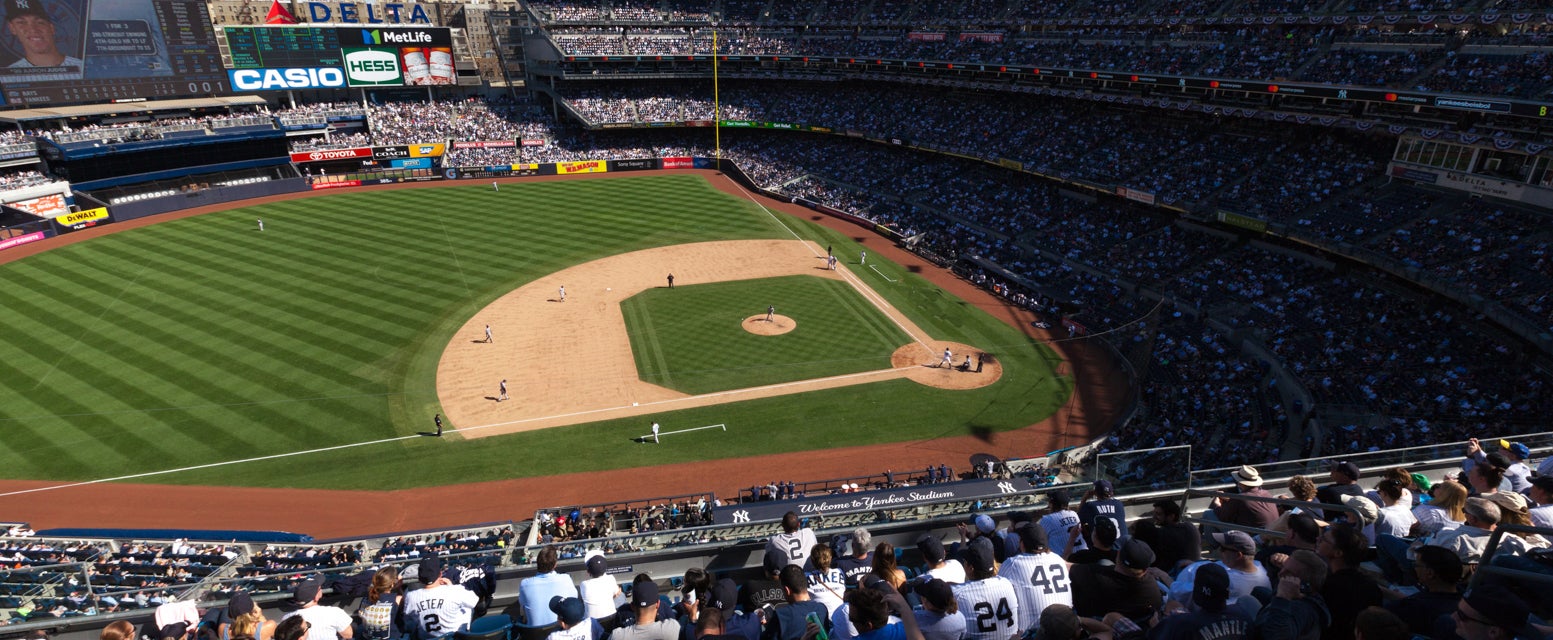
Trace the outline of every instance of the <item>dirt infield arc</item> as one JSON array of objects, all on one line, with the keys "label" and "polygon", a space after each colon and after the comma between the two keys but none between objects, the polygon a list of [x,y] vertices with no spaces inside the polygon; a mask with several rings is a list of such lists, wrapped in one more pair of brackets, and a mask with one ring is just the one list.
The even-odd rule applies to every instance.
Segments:
[{"label": "dirt infield arc", "polygon": [[[1067,362],[1063,372],[1077,378],[1074,398],[1051,418],[1025,428],[993,435],[989,441],[964,434],[927,440],[577,474],[558,475],[385,492],[277,489],[120,483],[91,485],[0,497],[0,519],[31,522],[37,528],[72,526],[137,528],[266,529],[302,532],[325,538],[530,518],[537,508],[709,491],[730,494],[739,488],[777,477],[827,478],[961,461],[973,453],[986,452],[1001,456],[1028,455],[1087,442],[1110,426],[1124,403],[1127,382],[1102,346],[1080,340],[1051,342]],[[873,254],[890,259],[1031,336],[1048,341],[1056,337],[1030,325],[1035,316],[857,226],[793,205],[755,196],[763,207],[800,217],[847,234]],[[0,252],[0,264],[63,245],[150,224],[227,209],[316,196],[306,192],[194,209],[101,227]],[[674,170],[620,175],[691,174],[704,176],[714,187],[739,197],[751,197],[748,192],[716,171]],[[58,482],[0,481],[0,494],[50,487]],[[608,175],[508,179],[503,182],[618,178]],[[447,185],[433,183],[364,187],[370,191]]]},{"label": "dirt infield arc", "polygon": [[[1002,373],[999,367],[957,376],[930,375],[918,370],[930,363],[929,336],[843,266],[837,270],[819,268],[825,254],[816,244],[798,240],[743,240],[698,243],[651,248],[596,260],[541,277],[501,297],[471,317],[444,349],[437,372],[437,394],[446,415],[464,437],[482,437],[902,378],[948,388],[973,388],[993,384]],[[639,379],[620,302],[645,290],[662,286],[668,273],[676,273],[679,286],[797,275],[847,281],[916,342],[902,346],[890,369],[692,396]],[[507,400],[497,401],[497,385],[504,379],[512,392]],[[957,344],[948,348],[964,352],[973,348]],[[485,327],[491,327],[493,340],[485,342]]]}]

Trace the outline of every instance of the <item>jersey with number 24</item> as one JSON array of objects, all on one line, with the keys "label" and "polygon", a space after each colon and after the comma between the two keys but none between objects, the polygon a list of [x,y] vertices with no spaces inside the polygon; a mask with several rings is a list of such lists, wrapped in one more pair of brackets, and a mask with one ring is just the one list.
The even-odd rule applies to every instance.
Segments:
[{"label": "jersey with number 24", "polygon": [[1020,612],[1018,600],[1012,584],[1002,576],[994,576],[986,579],[951,585],[960,613],[966,620],[965,640],[1009,640],[1017,636],[1020,630],[1018,622]]}]

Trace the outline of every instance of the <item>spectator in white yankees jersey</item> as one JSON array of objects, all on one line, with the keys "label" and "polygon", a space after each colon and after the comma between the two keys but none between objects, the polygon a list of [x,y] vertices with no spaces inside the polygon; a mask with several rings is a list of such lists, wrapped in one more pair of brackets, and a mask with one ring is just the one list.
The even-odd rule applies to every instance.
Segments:
[{"label": "spectator in white yankees jersey", "polygon": [[795,512],[789,511],[782,518],[782,532],[771,536],[765,548],[765,554],[782,559],[782,566],[795,564],[803,568],[808,568],[809,553],[818,542],[811,528],[803,527],[799,517]]},{"label": "spectator in white yankees jersey", "polygon": [[1000,576],[1028,576],[1028,579],[1011,580],[1019,603],[1019,626],[1023,629],[1032,629],[1038,626],[1041,614],[1047,607],[1058,604],[1072,606],[1072,592],[1068,574],[1070,568],[1061,556],[1051,551],[1045,530],[1036,523],[1026,522],[1016,526],[1014,532],[1019,539],[1019,553],[1007,559],[999,569]]},{"label": "spectator in white yankees jersey", "polygon": [[968,581],[952,587],[958,607],[967,619],[966,640],[1010,640],[1019,633],[1019,599],[1010,580],[998,575],[993,542],[987,537],[979,537],[967,544],[964,554],[968,572]]},{"label": "spectator in white yankees jersey", "polygon": [[1071,540],[1074,552],[1088,547],[1082,535],[1077,535],[1071,532],[1080,522],[1078,514],[1069,508],[1069,496],[1066,490],[1058,489],[1047,494],[1048,506],[1047,513],[1038,521],[1038,525],[1044,530],[1051,549],[1060,555],[1065,554]]},{"label": "spectator in white yankees jersey", "polygon": [[473,617],[473,611],[479,602],[479,596],[462,586],[454,584],[444,574],[444,565],[440,557],[430,556],[420,559],[417,570],[417,578],[423,587],[405,594],[403,612],[405,627],[413,638],[426,640],[467,628]]},{"label": "spectator in white yankees jersey", "polygon": [[963,583],[966,577],[965,567],[958,562],[948,562],[945,549],[941,541],[934,534],[923,534],[917,541],[916,545],[929,569],[927,573],[931,577],[941,579],[953,585]]}]

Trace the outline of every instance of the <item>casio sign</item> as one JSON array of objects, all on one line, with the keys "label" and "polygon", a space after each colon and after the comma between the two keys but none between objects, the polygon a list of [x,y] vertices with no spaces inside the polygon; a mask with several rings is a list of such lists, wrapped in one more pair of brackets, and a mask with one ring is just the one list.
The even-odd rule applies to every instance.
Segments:
[{"label": "casio sign", "polygon": [[298,89],[346,87],[346,79],[343,72],[336,68],[286,68],[282,69],[242,69],[229,71],[229,77],[233,87],[239,91],[252,91]]}]

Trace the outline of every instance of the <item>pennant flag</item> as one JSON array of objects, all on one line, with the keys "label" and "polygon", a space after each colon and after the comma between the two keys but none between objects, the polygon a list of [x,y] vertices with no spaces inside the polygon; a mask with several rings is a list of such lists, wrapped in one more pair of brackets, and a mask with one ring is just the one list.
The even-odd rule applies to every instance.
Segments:
[{"label": "pennant flag", "polygon": [[291,12],[281,5],[280,0],[272,0],[272,4],[268,13],[265,24],[297,24],[297,20]]}]

